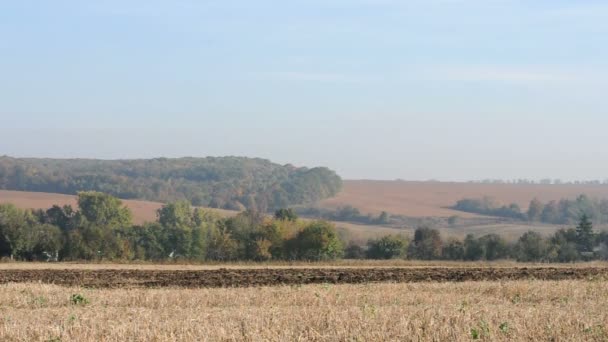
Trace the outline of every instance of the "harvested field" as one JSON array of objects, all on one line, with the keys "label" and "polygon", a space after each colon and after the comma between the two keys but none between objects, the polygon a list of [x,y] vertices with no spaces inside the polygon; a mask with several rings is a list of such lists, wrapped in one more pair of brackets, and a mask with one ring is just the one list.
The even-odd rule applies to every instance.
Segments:
[{"label": "harvested field", "polygon": [[486,196],[494,198],[497,202],[505,204],[516,203],[523,209],[527,208],[530,201],[535,197],[544,202],[566,198],[572,199],[581,194],[586,194],[592,197],[603,198],[608,198],[608,185],[578,185],[574,184],[554,185],[526,184],[488,184],[441,182],[382,181],[360,180],[345,180],[343,190],[335,197],[322,201],[321,206],[328,208],[334,208],[345,205],[352,205],[364,213],[378,214],[382,211],[413,217],[447,217],[455,215],[465,218],[474,217],[478,215],[451,210],[445,208],[455,204],[459,200],[465,198],[480,198]]},{"label": "harvested field", "polygon": [[[608,337],[608,282],[580,280],[550,281],[527,280],[523,281],[440,283],[378,284],[284,286],[251,288],[141,289],[94,289],[43,284],[14,284],[0,285],[0,340],[5,341],[469,341],[473,339],[500,341],[606,341]],[[84,301],[76,303],[71,299],[77,293]]]},{"label": "harvested field", "polygon": [[207,287],[211,288],[317,284],[321,283],[346,284],[385,282],[399,283],[422,282],[502,281],[513,280],[562,280],[585,279],[608,279],[608,267],[578,267],[574,268],[560,267],[502,267],[498,268],[478,267],[389,268],[285,268],[182,270],[99,269],[95,270],[63,269],[8,269],[0,271],[0,283],[44,283],[65,286],[77,286],[97,288],[152,287],[184,287],[188,288]]}]

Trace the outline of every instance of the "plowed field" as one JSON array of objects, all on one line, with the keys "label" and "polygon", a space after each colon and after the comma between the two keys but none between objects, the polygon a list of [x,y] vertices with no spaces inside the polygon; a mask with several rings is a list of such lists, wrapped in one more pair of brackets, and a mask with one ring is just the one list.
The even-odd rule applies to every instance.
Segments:
[{"label": "plowed field", "polygon": [[342,268],[322,269],[318,268],[246,269],[186,270],[120,270],[116,269],[90,270],[36,269],[32,270],[18,269],[0,271],[0,283],[35,282],[54,284],[66,286],[80,286],[98,288],[141,287],[165,287],[169,286],[193,288],[202,287],[238,287],[309,284],[320,283],[340,283],[349,284],[377,282],[447,282],[521,280],[532,279],[541,280],[608,279],[608,268],[600,267],[577,268],[551,267],[526,268],[522,267],[502,268],[473,268],[438,267],[434,268]]}]

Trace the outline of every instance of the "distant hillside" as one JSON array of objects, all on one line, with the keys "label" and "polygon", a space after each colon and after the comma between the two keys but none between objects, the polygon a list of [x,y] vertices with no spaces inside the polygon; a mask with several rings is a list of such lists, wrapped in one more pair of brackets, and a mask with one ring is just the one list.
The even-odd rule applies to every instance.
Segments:
[{"label": "distant hillside", "polygon": [[523,210],[527,210],[530,201],[535,198],[545,203],[552,200],[569,199],[576,199],[580,194],[585,194],[591,198],[603,199],[608,197],[608,185],[598,184],[490,184],[476,183],[393,181],[345,180],[343,189],[337,196],[321,201],[320,206],[324,208],[335,208],[347,205],[355,207],[365,214],[369,213],[377,215],[382,211],[386,211],[392,214],[414,217],[447,217],[455,215],[465,218],[476,217],[480,215],[449,209],[460,200],[467,198],[482,198],[486,196],[495,200],[499,204],[508,205],[515,202]]},{"label": "distant hillside", "polygon": [[0,157],[0,189],[68,194],[75,194],[79,191],[90,190],[100,191],[125,199],[137,199],[164,202],[185,199],[189,200],[193,205],[234,210],[255,209],[264,211],[292,205],[310,203],[334,196],[341,189],[342,181],[336,173],[324,167],[310,168],[297,168],[290,165],[282,166],[263,159],[238,157],[183,158],[173,159],[166,158],[133,160],[53,159],[44,159]]}]

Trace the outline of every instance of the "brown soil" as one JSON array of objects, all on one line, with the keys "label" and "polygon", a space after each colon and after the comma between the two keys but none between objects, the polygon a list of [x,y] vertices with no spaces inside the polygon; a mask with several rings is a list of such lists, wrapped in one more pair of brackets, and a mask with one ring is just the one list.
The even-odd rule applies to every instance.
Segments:
[{"label": "brown soil", "polygon": [[142,287],[165,287],[169,286],[193,288],[202,287],[238,287],[311,284],[316,283],[351,284],[377,282],[451,282],[474,281],[519,280],[535,279],[542,280],[593,279],[608,279],[608,268],[602,267],[541,267],[527,268],[523,267],[499,268],[484,267],[476,268],[442,267],[438,268],[380,268],[374,269],[366,268],[339,268],[331,269],[309,268],[279,269],[225,269],[192,271],[180,270],[155,271],[151,270],[119,270],[115,269],[95,270],[40,269],[36,270],[0,270],[0,283],[47,283],[65,286],[78,286],[98,288]]}]

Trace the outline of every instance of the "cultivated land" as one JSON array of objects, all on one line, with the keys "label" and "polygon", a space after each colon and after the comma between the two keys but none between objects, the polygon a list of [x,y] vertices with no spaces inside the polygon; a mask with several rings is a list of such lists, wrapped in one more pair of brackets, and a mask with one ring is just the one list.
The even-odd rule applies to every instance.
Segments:
[{"label": "cultivated land", "polygon": [[581,194],[586,194],[591,197],[608,198],[608,185],[578,185],[502,184],[453,183],[445,182],[376,181],[363,180],[344,180],[343,189],[337,196],[320,202],[322,207],[331,208],[348,205],[358,208],[363,213],[379,214],[381,211],[413,217],[447,217],[455,215],[465,218],[478,217],[478,215],[456,211],[446,208],[454,205],[459,200],[465,198],[481,198],[487,195],[502,204],[517,203],[523,210],[527,209],[530,201],[535,197],[544,202],[566,198],[574,199]]},{"label": "cultivated land", "polygon": [[517,281],[486,281],[476,282],[351,284],[347,285],[319,284],[312,285],[238,288],[216,288],[96,289],[40,284],[0,284],[0,341],[172,341],[176,340],[199,341],[411,341],[468,341],[476,337],[483,340],[516,341],[602,341],[608,340],[608,282],[593,280],[570,280],[558,281],[521,280]]},{"label": "cultivated land", "polygon": [[426,267],[408,268],[383,267],[379,268],[271,268],[187,270],[169,270],[115,269],[79,270],[75,269],[65,270],[5,270],[0,273],[0,284],[13,283],[43,283],[67,286],[81,286],[91,288],[102,288],[147,287],[151,288],[170,287],[201,288],[269,286],[319,284],[352,284],[385,282],[400,283],[435,282],[494,281],[527,280],[562,280],[593,279],[604,281],[608,279],[608,268],[586,267],[569,268],[565,267],[538,267],[532,268],[510,267],[493,268],[483,267]]},{"label": "cultivated land", "polygon": [[240,264],[198,265],[149,265],[77,264],[12,263],[0,264],[0,284],[11,283],[44,283],[68,286],[80,286],[98,288],[143,287],[239,287],[316,284],[321,283],[348,284],[386,282],[408,283],[413,282],[443,282],[521,280],[527,279],[544,280],[589,279],[608,280],[608,264],[601,262],[578,264],[574,266],[565,264],[557,265],[515,265],[510,262],[486,263],[456,263],[437,262],[433,263],[398,261],[343,261],[324,264],[308,264],[302,263],[294,265],[269,264],[245,265]]}]

